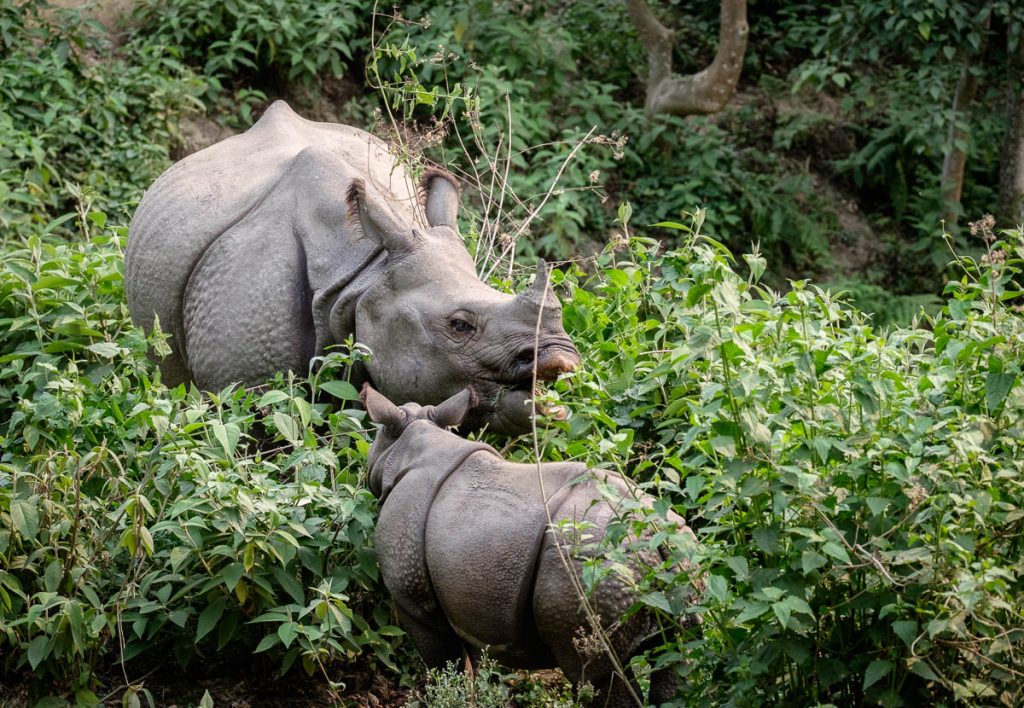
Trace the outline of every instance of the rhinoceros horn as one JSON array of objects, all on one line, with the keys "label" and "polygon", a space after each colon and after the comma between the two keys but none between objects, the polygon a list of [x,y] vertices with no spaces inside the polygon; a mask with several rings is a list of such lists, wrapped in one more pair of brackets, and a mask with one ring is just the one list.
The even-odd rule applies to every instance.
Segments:
[{"label": "rhinoceros horn", "polygon": [[557,297],[549,286],[550,279],[548,266],[544,260],[540,259],[538,264],[536,277],[530,287],[516,297],[516,301],[537,308],[542,307],[546,310],[559,310],[561,306]]}]

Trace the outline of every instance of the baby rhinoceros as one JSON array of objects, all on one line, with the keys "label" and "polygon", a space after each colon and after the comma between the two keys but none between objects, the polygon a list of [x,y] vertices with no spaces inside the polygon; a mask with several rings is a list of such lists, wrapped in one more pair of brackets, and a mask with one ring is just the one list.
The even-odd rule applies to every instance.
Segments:
[{"label": "baby rhinoceros", "polygon": [[[620,620],[637,599],[622,579],[612,574],[602,579],[588,599],[589,608],[598,616],[607,645],[602,649],[577,593],[585,559],[594,556],[594,542],[604,537],[608,525],[621,517],[598,488],[600,481],[627,496],[649,503],[630,482],[615,474],[576,463],[517,464],[506,461],[490,446],[461,438],[445,428],[459,425],[476,400],[470,387],[436,406],[396,405],[366,384],[361,394],[370,418],[381,426],[369,454],[370,488],[381,500],[376,540],[382,577],[396,605],[398,619],[428,664],[436,668],[461,658],[464,650],[475,659],[484,647],[495,660],[514,668],[533,669],[558,667],[575,686],[586,680],[600,693],[599,705],[635,705],[637,686],[618,679],[608,649],[623,667],[650,644],[658,626],[653,615],[642,610]],[[652,675],[650,704],[670,700],[675,691],[674,673],[670,667]],[[637,562],[661,563],[658,550]],[[679,516],[673,516],[681,531],[693,535]],[[589,536],[585,546],[578,541],[581,535]]]}]

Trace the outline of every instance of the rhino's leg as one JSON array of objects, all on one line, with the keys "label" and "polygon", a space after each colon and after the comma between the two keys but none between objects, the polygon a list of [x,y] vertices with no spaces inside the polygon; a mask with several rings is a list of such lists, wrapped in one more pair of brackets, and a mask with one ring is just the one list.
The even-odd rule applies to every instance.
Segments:
[{"label": "rhino's leg", "polygon": [[651,674],[650,689],[648,703],[655,706],[660,706],[670,702],[676,695],[678,684],[676,673],[670,666],[655,672]]},{"label": "rhino's leg", "polygon": [[[574,686],[584,681],[591,683],[599,694],[595,705],[627,706],[636,705],[633,695],[641,695],[636,681],[629,675],[630,688],[617,675],[609,650],[617,657],[620,666],[625,667],[640,647],[651,626],[649,619],[644,613],[637,613],[622,623],[618,621],[635,600],[624,584],[614,576],[606,577],[587,599],[587,605],[603,629],[601,633],[595,633],[570,573],[582,578],[582,562],[576,559],[568,559],[568,567],[550,535],[545,541],[538,567],[533,603],[535,620],[541,636],[556,658],[559,667]],[[563,548],[563,554],[572,552]]]},{"label": "rhino's leg", "polygon": [[403,610],[401,606],[396,606],[399,624],[409,635],[427,665],[432,668],[442,669],[449,663],[455,663],[456,667],[460,667],[463,657],[463,644],[461,640],[449,626],[429,625],[419,620],[410,613]]},{"label": "rhino's leg", "polygon": [[153,360],[158,362],[162,383],[170,388],[189,381],[190,377],[188,370],[182,358],[178,353],[177,344],[173,339],[169,344],[173,350],[166,356],[162,358],[158,357],[150,347],[149,357]]},{"label": "rhino's leg", "polygon": [[315,348],[309,290],[306,279],[304,254],[289,225],[286,214],[268,208],[258,210],[221,236],[206,252],[190,278],[184,297],[184,322],[188,365],[199,388],[216,391],[232,383],[261,384],[276,372],[291,370],[304,376]]}]

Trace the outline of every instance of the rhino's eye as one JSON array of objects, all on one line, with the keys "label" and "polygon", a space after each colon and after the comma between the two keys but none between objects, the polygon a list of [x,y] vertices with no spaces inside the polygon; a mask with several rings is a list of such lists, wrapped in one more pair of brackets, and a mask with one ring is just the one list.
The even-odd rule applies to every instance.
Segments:
[{"label": "rhino's eye", "polygon": [[452,331],[461,334],[465,334],[474,331],[475,327],[465,320],[460,318],[453,318],[449,321],[449,325]]}]

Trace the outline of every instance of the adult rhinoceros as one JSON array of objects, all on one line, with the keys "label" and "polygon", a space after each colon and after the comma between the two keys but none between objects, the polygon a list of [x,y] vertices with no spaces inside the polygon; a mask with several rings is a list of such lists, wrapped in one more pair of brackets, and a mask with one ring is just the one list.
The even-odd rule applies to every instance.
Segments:
[{"label": "adult rhinoceros", "polygon": [[471,384],[481,395],[483,405],[470,424],[513,434],[528,427],[533,362],[542,381],[579,366],[580,357],[562,327],[559,303],[547,288],[547,271],[542,265],[533,286],[520,296],[505,295],[482,283],[456,230],[458,188],[453,178],[442,170],[428,170],[418,186],[383,142],[357,128],[304,120],[280,100],[250,129],[181,160],[158,179],[143,197],[131,224],[125,260],[126,291],[133,321],[148,332],[156,319],[170,336],[172,353],[160,362],[163,379],[169,385],[191,380],[203,389],[216,390],[232,383],[257,386],[277,371],[306,372],[311,358],[352,335],[373,351],[364,376],[389,398],[437,404]]}]

